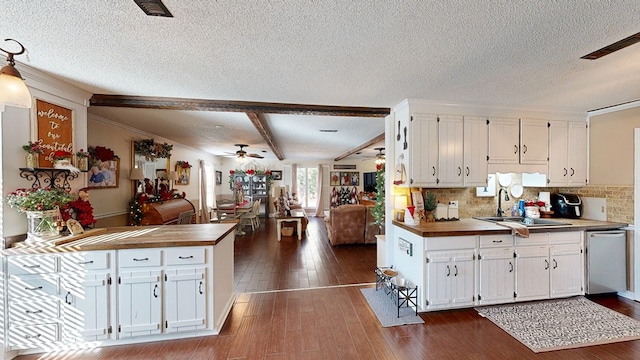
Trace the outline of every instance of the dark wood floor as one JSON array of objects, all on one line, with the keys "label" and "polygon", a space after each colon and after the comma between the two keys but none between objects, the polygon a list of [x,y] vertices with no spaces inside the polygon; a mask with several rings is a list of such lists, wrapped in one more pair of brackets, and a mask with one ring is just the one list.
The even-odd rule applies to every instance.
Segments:
[{"label": "dark wood floor", "polygon": [[[285,237],[280,243],[276,240],[274,220],[263,223],[259,232],[238,237],[235,244],[235,275],[238,297],[220,335],[134,345],[106,347],[84,352],[30,355],[21,356],[17,359],[101,359],[393,359],[640,359],[640,340],[536,354],[471,309],[445,311],[420,314],[426,324],[382,328],[359,290],[364,286],[371,286],[375,279],[376,248],[372,245],[337,247],[329,246],[322,219],[310,218],[308,233],[301,242],[292,237]],[[597,302],[632,317],[640,320],[640,303],[610,296],[593,298]]]}]

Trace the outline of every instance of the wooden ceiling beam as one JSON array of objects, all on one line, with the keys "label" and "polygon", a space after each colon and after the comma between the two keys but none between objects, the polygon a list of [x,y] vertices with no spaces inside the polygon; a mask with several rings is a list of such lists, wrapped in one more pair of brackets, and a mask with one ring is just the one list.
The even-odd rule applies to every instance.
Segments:
[{"label": "wooden ceiling beam", "polygon": [[279,147],[275,141],[268,125],[262,114],[254,112],[247,112],[246,114],[254,126],[271,149],[273,153],[280,161],[284,160]]},{"label": "wooden ceiling beam", "polygon": [[385,133],[382,133],[374,138],[362,144],[357,147],[350,150],[340,155],[336,158],[335,157],[334,161],[339,161],[361,150],[379,142],[384,140],[385,138]]},{"label": "wooden ceiling beam", "polygon": [[316,105],[258,102],[215,100],[184,98],[136,96],[122,95],[94,94],[89,101],[91,106],[121,107],[155,109],[180,110],[211,111],[257,113],[287,114],[304,115],[329,116],[374,117],[385,117],[390,114],[390,108],[362,107]]}]

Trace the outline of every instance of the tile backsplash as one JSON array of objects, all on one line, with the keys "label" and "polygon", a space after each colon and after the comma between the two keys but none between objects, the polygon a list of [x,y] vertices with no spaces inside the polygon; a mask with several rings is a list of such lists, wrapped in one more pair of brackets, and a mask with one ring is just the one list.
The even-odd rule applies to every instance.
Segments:
[{"label": "tile backsplash", "polygon": [[[540,191],[545,191],[553,193],[558,192],[574,193],[584,197],[595,197],[607,199],[607,221],[619,222],[632,224],[634,220],[634,211],[633,207],[634,203],[634,190],[633,186],[626,186],[588,185],[588,186],[577,188],[572,187],[568,188],[541,188],[525,187],[521,199],[535,199]],[[431,188],[421,190],[432,192],[436,197],[437,202],[446,204],[450,201],[455,200],[459,201],[459,214],[461,218],[479,216],[495,216],[497,211],[498,197],[476,197],[476,188],[455,188],[449,189]],[[515,198],[510,195],[510,201],[502,201],[502,208],[508,215],[513,204],[518,202],[519,198]]]}]

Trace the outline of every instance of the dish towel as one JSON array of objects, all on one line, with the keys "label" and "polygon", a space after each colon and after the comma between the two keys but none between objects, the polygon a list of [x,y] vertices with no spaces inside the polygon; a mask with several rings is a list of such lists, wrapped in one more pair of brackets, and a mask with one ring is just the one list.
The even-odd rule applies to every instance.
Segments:
[{"label": "dish towel", "polygon": [[503,221],[501,222],[497,222],[497,224],[507,227],[511,228],[512,230],[512,235],[519,236],[519,237],[528,238],[529,236],[529,230],[525,225],[515,222],[511,222]]}]

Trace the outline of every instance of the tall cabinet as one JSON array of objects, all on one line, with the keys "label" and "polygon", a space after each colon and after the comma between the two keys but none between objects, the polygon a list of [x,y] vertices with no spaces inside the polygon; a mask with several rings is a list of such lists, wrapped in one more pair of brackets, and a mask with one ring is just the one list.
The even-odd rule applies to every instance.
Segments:
[{"label": "tall cabinet", "polygon": [[269,215],[269,185],[267,175],[262,175],[234,174],[234,183],[242,182],[242,187],[244,192],[244,196],[246,200],[254,201],[260,199],[261,201],[261,206],[264,210],[264,215],[267,219]]}]

